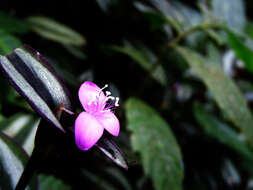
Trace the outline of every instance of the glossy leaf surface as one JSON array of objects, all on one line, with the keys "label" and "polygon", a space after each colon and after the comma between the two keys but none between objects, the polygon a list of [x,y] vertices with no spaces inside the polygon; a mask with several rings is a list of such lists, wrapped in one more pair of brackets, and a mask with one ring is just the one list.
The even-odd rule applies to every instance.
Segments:
[{"label": "glossy leaf surface", "polygon": [[105,155],[115,163],[121,167],[127,169],[128,169],[127,161],[126,160],[123,154],[118,147],[112,140],[107,137],[103,137],[98,141],[97,146]]},{"label": "glossy leaf surface", "polygon": [[27,46],[23,48],[16,49],[13,53],[7,56],[0,56],[0,67],[6,76],[13,86],[29,103],[40,115],[42,117],[47,120],[60,129],[63,130],[63,128],[54,114],[55,109],[61,105],[62,105],[68,109],[73,109],[71,103],[68,92],[62,81],[54,70],[39,53],[32,49]]},{"label": "glossy leaf surface", "polygon": [[238,58],[243,62],[245,67],[249,72],[253,73],[253,51],[245,44],[244,44],[242,40],[240,40],[236,34],[228,30],[227,32],[229,40],[229,44],[231,48],[232,48],[235,53],[237,57]]}]

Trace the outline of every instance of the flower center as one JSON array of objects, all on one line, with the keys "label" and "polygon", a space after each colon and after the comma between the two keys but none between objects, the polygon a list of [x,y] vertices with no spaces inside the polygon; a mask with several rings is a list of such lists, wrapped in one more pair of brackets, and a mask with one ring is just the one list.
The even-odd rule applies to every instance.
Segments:
[{"label": "flower center", "polygon": [[110,91],[106,91],[104,96],[103,90],[108,87],[108,85],[107,83],[104,87],[99,90],[97,94],[88,104],[89,108],[89,112],[94,115],[96,116],[98,114],[106,112],[111,112],[113,108],[114,108],[119,106],[119,97],[117,97],[111,96],[111,92]]}]

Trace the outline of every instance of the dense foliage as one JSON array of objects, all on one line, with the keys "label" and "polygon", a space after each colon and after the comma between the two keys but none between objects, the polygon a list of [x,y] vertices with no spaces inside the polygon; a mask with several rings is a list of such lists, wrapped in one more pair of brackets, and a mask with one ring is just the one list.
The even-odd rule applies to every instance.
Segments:
[{"label": "dense foliage", "polygon": [[[67,1],[60,5],[56,2],[47,3],[43,2],[25,5],[23,1],[3,3],[0,13],[0,55],[8,55],[26,43],[41,53],[53,66],[69,88],[78,113],[83,111],[77,95],[79,86],[85,81],[93,81],[101,87],[108,83],[111,92],[120,98],[120,106],[115,112],[120,121],[121,128],[120,135],[113,139],[124,153],[129,165],[129,170],[122,169],[95,148],[85,152],[78,150],[72,137],[62,140],[62,135],[56,135],[59,129],[48,126],[43,128],[44,135],[37,138],[40,142],[35,142],[41,146],[45,144],[58,144],[54,154],[44,153],[40,161],[34,162],[41,167],[31,181],[29,188],[45,190],[76,189],[124,189],[128,190],[141,189],[171,190],[190,189],[251,189],[253,185],[253,118],[252,114],[253,88],[252,82],[253,68],[253,27],[252,2],[248,0],[200,0],[196,1],[174,0],[122,1],[118,0],[98,0],[94,1]],[[17,182],[33,150],[36,131],[40,119],[24,98],[17,93],[1,73],[0,114],[0,170],[4,172],[0,176],[0,189],[13,189]],[[57,96],[68,97],[63,93],[51,92]],[[50,121],[62,130],[57,120]],[[49,114],[42,119],[52,118]]]}]

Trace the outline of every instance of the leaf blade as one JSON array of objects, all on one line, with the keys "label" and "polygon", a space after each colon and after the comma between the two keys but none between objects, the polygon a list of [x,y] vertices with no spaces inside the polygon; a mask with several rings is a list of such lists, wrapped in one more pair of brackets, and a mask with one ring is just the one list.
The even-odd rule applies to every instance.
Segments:
[{"label": "leaf blade", "polygon": [[215,116],[210,113],[209,113],[200,105],[195,103],[194,108],[194,115],[197,121],[201,126],[203,129],[204,133],[213,138],[218,140],[221,143],[229,147],[246,158],[247,159],[251,161],[253,161],[253,153],[249,148],[245,142],[240,138],[238,133],[236,131],[220,121]]},{"label": "leaf blade", "polygon": [[140,48],[135,47],[131,44],[129,43],[125,43],[127,44],[123,47],[117,46],[111,46],[110,49],[116,52],[118,52],[126,55],[130,57],[146,71],[150,74],[150,76],[162,85],[165,86],[167,85],[167,77],[164,69],[155,55],[155,54],[145,47],[138,47]]},{"label": "leaf blade", "polygon": [[125,169],[128,169],[128,165],[126,160],[123,154],[115,143],[110,139],[106,137],[102,137],[98,142],[96,145],[99,149],[101,151],[110,159],[119,166]]},{"label": "leaf blade", "polygon": [[229,41],[228,39],[228,41],[230,46],[233,50],[238,58],[244,63],[244,65],[249,72],[253,73],[253,53],[246,45],[242,43],[234,33],[228,30],[227,31]]},{"label": "leaf blade", "polygon": [[[8,190],[13,190],[15,187],[20,177],[26,163],[27,163],[28,157],[23,150],[19,147],[9,138],[1,133],[0,134],[0,156],[1,170],[1,174],[0,183],[1,188]],[[31,182],[33,183],[27,188],[31,190],[33,189],[37,189],[35,180]]]},{"label": "leaf blade", "polygon": [[43,118],[50,122],[55,126],[64,131],[60,123],[56,117],[54,112],[61,104],[68,109],[73,110],[73,105],[71,101],[70,94],[61,79],[51,66],[45,60],[38,52],[27,46],[24,46],[24,48],[19,48],[15,49],[11,55],[5,56],[0,56],[0,68],[3,72],[12,85],[29,103],[34,110]]},{"label": "leaf blade", "polygon": [[27,18],[27,22],[31,24],[31,29],[35,31],[35,32],[43,37],[53,41],[61,43],[67,45],[81,46],[85,44],[86,42],[85,38],[83,36],[72,29],[68,27],[49,18],[40,16],[35,16]]},{"label": "leaf blade", "polygon": [[227,117],[230,120],[240,129],[252,146],[253,146],[253,129],[251,125],[253,122],[253,118],[251,113],[247,106],[246,102],[243,96],[233,81],[221,71],[219,67],[214,64],[207,64],[208,61],[198,54],[188,49],[177,46],[176,49],[184,58],[195,73],[205,84],[213,95],[215,100],[217,104]]},{"label": "leaf blade", "polygon": [[131,142],[133,149],[141,154],[141,158],[145,173],[151,176],[154,183],[155,188],[160,190],[167,189],[175,190],[182,189],[183,172],[182,159],[181,153],[178,145],[174,136],[170,130],[168,124],[150,107],[143,102],[139,100],[134,98],[129,98],[126,104],[127,127],[132,133]]}]

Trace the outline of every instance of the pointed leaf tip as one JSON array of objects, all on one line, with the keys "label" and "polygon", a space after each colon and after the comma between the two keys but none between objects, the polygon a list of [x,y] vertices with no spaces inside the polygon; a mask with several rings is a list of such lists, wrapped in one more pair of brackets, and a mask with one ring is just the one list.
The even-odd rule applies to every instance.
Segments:
[{"label": "pointed leaf tip", "polygon": [[110,159],[119,166],[127,170],[128,170],[128,165],[127,161],[125,157],[119,148],[112,140],[107,137],[102,136],[102,137],[98,142],[96,145],[100,150],[101,151]]}]

